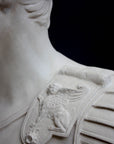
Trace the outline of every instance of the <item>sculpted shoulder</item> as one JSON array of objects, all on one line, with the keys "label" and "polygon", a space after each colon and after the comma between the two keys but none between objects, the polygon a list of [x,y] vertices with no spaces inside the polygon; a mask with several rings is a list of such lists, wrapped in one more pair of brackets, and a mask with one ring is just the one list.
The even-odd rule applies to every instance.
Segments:
[{"label": "sculpted shoulder", "polygon": [[[79,70],[74,70],[74,68],[70,68],[73,70],[67,69],[65,73],[65,70],[63,73],[69,74],[83,80],[84,84],[85,82],[87,87],[87,81],[95,84],[93,90],[91,88],[92,85],[89,86],[91,95],[89,97],[89,93],[87,94],[86,99],[83,98],[81,105],[79,109],[80,113],[78,116],[76,127],[75,137],[74,139],[74,143],[80,144],[83,143],[87,143],[94,144],[92,143],[99,144],[110,143],[114,143],[114,97],[114,72],[110,70],[100,68],[92,67],[86,67],[78,71]],[[95,92],[91,93],[91,90],[94,91]]]},{"label": "sculpted shoulder", "polygon": [[78,70],[78,68],[77,64],[75,65],[67,65],[62,68],[54,77],[47,86],[34,100],[29,110],[22,128],[22,141],[27,144],[29,143],[40,144],[44,144],[53,139],[53,136],[68,138],[74,125],[77,121],[78,125],[78,128],[76,125],[76,133],[75,137],[79,144],[80,144],[79,140],[80,139],[76,137],[81,134],[78,132],[83,125],[83,124],[80,118],[83,118],[83,122],[84,121],[89,109],[93,109],[92,108],[96,100],[98,100],[100,96],[107,92],[110,87],[110,90],[113,82],[114,84],[114,72],[109,70],[102,69],[93,67],[80,66]]}]

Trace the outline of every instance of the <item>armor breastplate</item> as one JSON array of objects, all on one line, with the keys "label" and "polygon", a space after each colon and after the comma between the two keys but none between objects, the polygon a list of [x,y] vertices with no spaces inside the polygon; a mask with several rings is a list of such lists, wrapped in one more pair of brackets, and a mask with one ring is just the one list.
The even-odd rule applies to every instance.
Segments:
[{"label": "armor breastplate", "polygon": [[75,143],[78,144],[86,144],[84,143],[91,144],[114,144],[114,79],[112,79],[112,83],[109,87],[101,89],[91,101],[87,105],[85,108],[85,109],[82,114],[81,113],[78,119],[75,135]]},{"label": "armor breastplate", "polygon": [[114,81],[114,72],[107,70],[95,68],[90,68],[86,67],[82,70],[78,70],[74,67],[65,66],[62,70],[57,73],[47,86],[40,94],[41,95],[36,96],[29,110],[24,122],[21,133],[22,142],[25,144],[45,144],[51,139],[55,136],[62,137],[69,137],[69,136],[74,125],[76,122],[75,136],[74,140],[74,144],[99,144],[105,142],[110,143],[114,143],[114,102],[114,91],[113,87]]}]

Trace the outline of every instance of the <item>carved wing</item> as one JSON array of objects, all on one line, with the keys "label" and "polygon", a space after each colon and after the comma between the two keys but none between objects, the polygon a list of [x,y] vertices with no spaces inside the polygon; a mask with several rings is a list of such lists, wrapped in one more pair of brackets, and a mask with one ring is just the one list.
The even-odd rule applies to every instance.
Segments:
[{"label": "carved wing", "polygon": [[64,88],[60,85],[55,83],[50,85],[49,85],[47,93],[49,94],[47,95],[53,95],[60,98],[61,99],[65,99],[71,101],[69,102],[74,102],[78,100],[83,96],[85,95],[83,94],[87,94],[88,90],[89,89],[84,86],[80,85],[78,85],[75,89],[65,88]]}]

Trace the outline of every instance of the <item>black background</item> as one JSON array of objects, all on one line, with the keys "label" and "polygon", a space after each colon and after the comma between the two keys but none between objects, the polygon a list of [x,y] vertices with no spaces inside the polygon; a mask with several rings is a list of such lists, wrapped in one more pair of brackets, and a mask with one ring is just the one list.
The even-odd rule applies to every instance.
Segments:
[{"label": "black background", "polygon": [[73,60],[74,60],[82,64],[90,66],[95,66],[103,68],[106,68],[114,70],[114,59],[113,61],[114,53],[113,51],[114,47],[114,33],[113,29],[114,25],[114,17],[113,10],[114,8],[113,1],[107,0],[108,1],[86,0],[54,0],[53,3],[53,8],[51,18],[51,25],[49,31],[49,35],[53,46],[54,46],[56,50],[62,53]]}]

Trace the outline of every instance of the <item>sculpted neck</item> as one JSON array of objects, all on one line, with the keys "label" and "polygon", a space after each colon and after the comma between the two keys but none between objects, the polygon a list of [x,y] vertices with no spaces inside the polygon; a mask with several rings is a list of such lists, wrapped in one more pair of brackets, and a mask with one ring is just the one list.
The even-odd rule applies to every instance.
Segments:
[{"label": "sculpted neck", "polygon": [[48,82],[53,75],[63,64],[59,62],[60,59],[57,52],[53,49],[49,41],[48,36],[47,30],[43,29],[37,29],[37,27],[31,25],[30,27],[26,25],[25,27],[20,28],[19,26],[15,27],[10,27],[2,31],[0,38],[0,99],[11,101],[20,101],[25,99],[29,100],[43,87],[44,83]]}]

